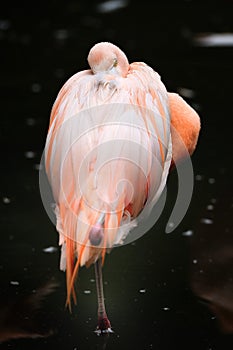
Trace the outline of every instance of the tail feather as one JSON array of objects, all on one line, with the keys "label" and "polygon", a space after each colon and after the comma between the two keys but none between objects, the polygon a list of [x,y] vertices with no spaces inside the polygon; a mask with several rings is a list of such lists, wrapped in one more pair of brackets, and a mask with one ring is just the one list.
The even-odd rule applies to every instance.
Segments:
[{"label": "tail feather", "polygon": [[[77,277],[81,259],[82,258],[82,254],[85,247],[86,246],[82,246],[79,253],[78,258],[75,264],[74,263],[73,261],[72,262],[72,266],[68,274],[68,269],[66,274],[67,284],[67,295],[66,306],[68,306],[70,311],[71,311],[71,297],[72,295],[75,305],[76,303],[76,296],[74,288],[74,284],[75,280]],[[72,250],[69,257],[67,253],[67,259],[68,261],[73,259],[74,255],[74,250]]]},{"label": "tail feather", "polygon": [[68,306],[70,311],[71,311],[71,300],[70,296],[72,295],[73,300],[75,304],[77,303],[75,291],[74,286],[74,284],[71,284],[72,276],[74,272],[74,241],[69,238],[67,238],[66,243],[66,261],[67,259],[66,268],[66,277],[67,291],[69,291],[69,293],[67,293],[67,297],[66,306]]},{"label": "tail feather", "polygon": [[[75,282],[78,275],[79,267],[84,265],[89,266],[100,258],[102,259],[102,264],[104,264],[105,256],[108,248],[111,248],[114,244],[119,226],[124,212],[124,197],[123,195],[119,197],[118,205],[115,212],[110,212],[105,214],[104,225],[104,237],[99,247],[95,247],[90,244],[89,237],[90,228],[96,223],[96,215],[85,209],[85,212],[89,214],[84,218],[88,221],[88,225],[82,221],[77,220],[77,229],[79,232],[79,236],[85,237],[82,242],[75,240],[74,226],[70,223],[67,222],[67,212],[65,219],[67,226],[72,229],[72,236],[66,236],[65,239],[61,240],[66,246],[65,255],[66,253],[66,275],[67,293],[66,306],[71,310],[72,299],[76,305]],[[61,220],[63,219],[63,210]],[[84,209],[80,207],[79,210]]]},{"label": "tail feather", "polygon": [[[57,201],[59,205],[57,216],[59,225],[57,225],[59,233],[63,234],[67,252],[62,254],[66,256],[67,282],[67,305],[70,309],[72,300],[76,301],[74,284],[80,267],[84,265],[89,266],[101,257],[103,265],[106,254],[113,246],[122,243],[128,233],[137,223],[136,218],[145,207],[148,198],[152,201],[161,181],[165,160],[165,151],[162,144],[161,133],[161,122],[156,124],[153,113],[142,113],[142,118],[131,109],[128,115],[124,107],[120,117],[128,122],[121,125],[113,123],[101,128],[89,135],[88,140],[84,138],[79,142],[73,142],[66,156],[61,155],[61,160],[65,159],[60,170],[62,190],[57,190]],[[95,245],[94,240],[89,238],[90,232],[97,223],[103,226],[102,241]],[[89,145],[90,135],[95,136],[93,140],[100,146],[96,151],[94,143]],[[85,121],[91,124],[91,120],[86,117]],[[136,127],[132,128],[134,120]],[[73,140],[67,139],[68,144]],[[66,137],[66,133],[59,135]],[[109,142],[113,140],[118,142]]]}]

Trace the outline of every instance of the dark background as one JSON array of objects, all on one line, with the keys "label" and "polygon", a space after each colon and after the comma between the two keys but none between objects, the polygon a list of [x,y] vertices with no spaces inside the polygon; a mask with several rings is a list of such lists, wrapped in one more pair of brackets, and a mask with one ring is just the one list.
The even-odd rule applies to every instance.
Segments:
[{"label": "dark background", "polygon": [[[130,349],[198,349],[202,350],[228,349],[232,347],[233,314],[232,183],[232,158],[231,154],[233,109],[232,104],[233,52],[232,46],[202,47],[194,44],[196,36],[206,32],[215,33],[233,32],[232,14],[233,6],[232,1],[122,1],[122,8],[104,13],[103,1],[40,1],[10,1],[1,5],[0,20],[0,98],[1,114],[0,118],[1,176],[0,186],[1,198],[0,297],[0,349]],[[78,295],[78,304],[70,315],[64,307],[65,297],[65,276],[58,268],[57,234],[41,203],[38,182],[38,169],[47,131],[51,107],[60,88],[71,75],[88,67],[86,57],[92,45],[100,41],[110,41],[118,45],[127,55],[129,61],[145,61],[159,73],[168,90],[179,92],[200,114],[202,127],[199,143],[193,159],[195,185],[192,203],[182,223],[172,234],[165,234],[165,227],[176,195],[177,185],[176,173],[171,174],[168,187],[168,203],[162,216],[154,228],[134,244],[115,249],[106,260],[104,271],[107,309],[115,333],[108,338],[98,337],[93,333],[96,325],[96,299],[93,268],[81,270],[77,285]],[[52,254],[43,250],[48,247],[54,247]],[[192,236],[187,236],[183,233],[191,230]],[[12,339],[23,337],[36,339]]]}]

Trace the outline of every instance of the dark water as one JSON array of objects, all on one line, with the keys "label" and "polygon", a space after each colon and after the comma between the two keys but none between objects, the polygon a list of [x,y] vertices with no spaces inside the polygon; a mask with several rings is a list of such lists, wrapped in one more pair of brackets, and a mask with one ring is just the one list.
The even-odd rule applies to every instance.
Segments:
[{"label": "dark water", "polygon": [[[1,122],[1,190],[0,305],[0,349],[130,349],[200,349],[211,350],[232,348],[233,318],[232,175],[232,108],[233,47],[210,47],[194,45],[194,37],[203,32],[232,32],[232,6],[230,1],[222,1],[220,7],[211,2],[199,4],[194,1],[169,1],[159,2],[113,1],[112,5],[123,7],[114,11],[99,2],[85,1],[56,1],[32,3],[10,1],[0,15],[0,33],[1,55],[0,76]],[[165,228],[176,194],[176,173],[170,174],[168,203],[162,216],[153,229],[133,244],[116,249],[107,257],[104,269],[105,289],[107,309],[115,333],[107,337],[97,337],[93,332],[96,325],[96,298],[93,268],[81,270],[77,285],[78,295],[78,304],[71,315],[64,307],[65,299],[65,275],[58,270],[59,254],[57,248],[57,235],[45,212],[41,202],[38,184],[38,167],[46,136],[50,110],[58,90],[70,75],[87,67],[86,56],[93,43],[106,40],[118,44],[127,54],[130,61],[145,61],[158,71],[169,91],[178,91],[201,114],[202,130],[197,150],[193,158],[195,185],[192,203],[183,221],[172,234],[164,234]],[[45,251],[49,247],[55,247],[51,252]]]}]

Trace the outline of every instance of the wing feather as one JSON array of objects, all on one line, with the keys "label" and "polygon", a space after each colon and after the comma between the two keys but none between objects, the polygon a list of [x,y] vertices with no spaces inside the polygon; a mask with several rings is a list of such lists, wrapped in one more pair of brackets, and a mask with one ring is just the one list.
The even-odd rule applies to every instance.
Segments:
[{"label": "wing feather", "polygon": [[[127,78],[108,75],[102,76],[94,75],[89,71],[78,73],[68,80],[58,95],[52,110],[50,123],[46,146],[46,168],[51,184],[56,204],[57,228],[61,237],[59,242],[67,247],[63,249],[61,267],[67,269],[67,285],[68,293],[67,302],[70,306],[70,297],[74,293],[73,284],[79,265],[89,265],[97,260],[100,256],[104,257],[106,250],[123,241],[130,229],[137,224],[136,217],[142,211],[149,212],[159,196],[165,184],[171,158],[170,143],[170,119],[167,103],[167,92],[160,79],[159,75],[144,63],[132,63]],[[88,237],[91,228],[97,221],[104,212],[104,243],[98,247],[91,245]]]}]

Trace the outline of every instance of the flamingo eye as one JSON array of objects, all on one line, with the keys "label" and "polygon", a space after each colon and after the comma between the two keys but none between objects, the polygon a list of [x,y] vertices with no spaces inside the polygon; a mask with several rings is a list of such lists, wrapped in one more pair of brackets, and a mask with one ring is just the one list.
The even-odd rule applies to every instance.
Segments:
[{"label": "flamingo eye", "polygon": [[113,65],[113,67],[116,67],[118,63],[118,62],[116,58],[114,58]]}]

